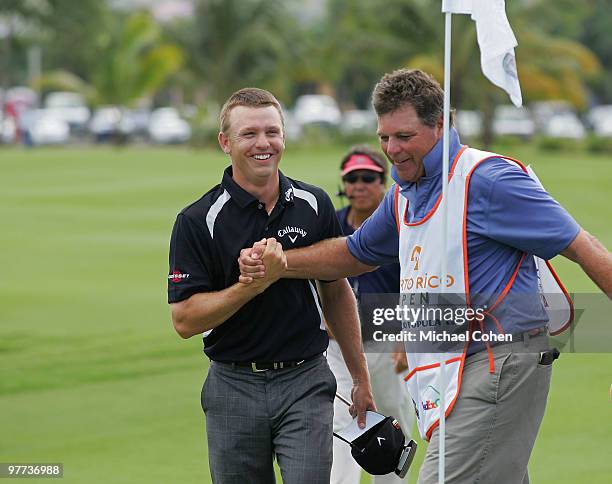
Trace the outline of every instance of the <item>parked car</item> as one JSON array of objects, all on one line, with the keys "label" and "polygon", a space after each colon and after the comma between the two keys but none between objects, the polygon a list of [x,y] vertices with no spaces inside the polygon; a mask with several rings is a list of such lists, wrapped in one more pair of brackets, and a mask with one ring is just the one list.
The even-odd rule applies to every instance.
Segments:
[{"label": "parked car", "polygon": [[495,111],[493,123],[493,131],[495,135],[519,136],[523,138],[529,138],[533,136],[535,131],[535,124],[528,109],[524,107],[519,108],[509,105],[503,105],[497,107]]},{"label": "parked car", "polygon": [[136,136],[141,136],[145,137],[148,136],[148,128],[150,120],[151,114],[151,110],[147,108],[138,108],[127,111],[125,114],[130,120],[133,129],[132,134]]},{"label": "parked car", "polygon": [[467,137],[467,138],[480,136],[482,129],[482,116],[480,112],[467,110],[458,110],[455,114],[455,125],[461,137]]},{"label": "parked car", "polygon": [[612,137],[612,105],[600,105],[591,109],[588,114],[588,119],[594,131],[598,136],[607,137]]},{"label": "parked car", "polygon": [[149,135],[152,141],[162,144],[181,143],[188,141],[191,137],[191,129],[189,124],[183,119],[179,115],[176,109],[169,107],[166,107],[153,110],[149,123]]},{"label": "parked car", "polygon": [[530,109],[537,131],[544,133],[548,123],[555,115],[564,114],[568,112],[575,113],[574,109],[568,101],[562,100],[549,100],[547,101],[541,101],[535,102],[530,105]]},{"label": "parked car", "polygon": [[14,118],[10,117],[2,116],[2,113],[0,113],[0,142],[8,144],[16,141],[16,137],[17,131],[15,122]]},{"label": "parked car", "polygon": [[54,144],[56,145],[68,143],[70,136],[70,129],[68,123],[62,119],[56,116],[54,112],[44,109],[37,109],[24,112],[20,118],[20,129],[23,142],[27,145],[49,145]]},{"label": "parked car", "polygon": [[313,124],[317,124],[325,126],[337,127],[341,124],[342,116],[340,110],[335,100],[331,96],[310,94],[298,97],[295,104],[294,112],[295,120],[302,126]]},{"label": "parked car", "polygon": [[350,110],[343,113],[341,125],[341,132],[345,134],[350,134],[361,133],[371,135],[376,132],[377,126],[377,119],[373,110]]},{"label": "parked car", "polygon": [[84,130],[91,114],[82,95],[72,92],[51,92],[45,97],[44,106],[58,118],[62,119],[67,122],[73,131]]},{"label": "parked car", "polygon": [[88,127],[90,132],[94,137],[97,142],[105,142],[113,139],[117,136],[125,137],[129,137],[132,133],[134,129],[134,124],[129,115],[125,113],[122,109],[116,106],[104,106],[95,110],[93,115],[90,120]]},{"label": "parked car", "polygon": [[546,136],[557,138],[580,139],[584,138],[586,133],[584,126],[578,117],[574,112],[568,111],[563,113],[555,114],[549,118],[544,127],[543,132]]},{"label": "parked car", "polygon": [[289,110],[283,107],[282,110],[284,114],[284,126],[285,136],[288,141],[296,141],[301,138],[303,133],[301,125],[296,121],[295,116],[292,110]]}]

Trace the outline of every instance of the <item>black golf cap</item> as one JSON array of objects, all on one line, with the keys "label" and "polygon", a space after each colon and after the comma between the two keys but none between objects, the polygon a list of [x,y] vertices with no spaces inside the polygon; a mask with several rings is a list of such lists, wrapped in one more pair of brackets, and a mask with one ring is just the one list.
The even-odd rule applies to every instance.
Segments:
[{"label": "black golf cap", "polygon": [[375,475],[383,475],[391,473],[396,470],[401,455],[404,448],[405,438],[398,421],[392,416],[385,418],[351,442],[351,453],[356,462],[365,470],[369,473]]},{"label": "black golf cap", "polygon": [[375,475],[385,475],[398,470],[401,458],[406,448],[405,443],[405,437],[397,420],[391,416],[385,416],[376,412],[366,411],[366,428],[360,429],[355,418],[349,426],[333,434],[351,446],[351,453],[356,462],[369,473]]}]

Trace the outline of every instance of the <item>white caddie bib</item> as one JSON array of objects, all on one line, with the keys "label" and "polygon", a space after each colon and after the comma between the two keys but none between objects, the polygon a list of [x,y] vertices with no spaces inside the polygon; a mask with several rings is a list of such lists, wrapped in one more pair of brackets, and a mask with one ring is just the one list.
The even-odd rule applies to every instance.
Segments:
[{"label": "white caddie bib", "polygon": [[[454,298],[463,298],[462,304],[469,306],[468,262],[466,230],[467,198],[471,173],[482,162],[492,157],[501,158],[523,170],[539,182],[533,173],[517,161],[500,155],[463,147],[456,156],[451,167],[448,187],[447,268],[447,274],[441,274],[441,242],[443,231],[442,209],[438,210],[441,202],[440,197],[430,212],[420,221],[412,223],[407,222],[407,199],[399,193],[399,186],[395,192],[395,214],[399,233],[400,291],[403,300],[424,294],[452,293]],[[445,392],[445,415],[449,415],[459,394],[462,373],[467,347],[467,343],[462,352],[444,354],[411,352],[411,342],[405,342],[410,372],[406,378],[406,384],[415,405],[419,430],[424,439],[429,440],[432,431],[439,423],[439,404],[441,391]],[[569,327],[573,314],[571,300],[548,262],[536,257],[540,293],[547,295],[543,302],[550,320],[549,327],[551,334],[558,334]],[[446,361],[446,389],[437,388],[441,357]],[[511,287],[524,256],[518,265],[499,298],[492,306],[497,306]]]}]

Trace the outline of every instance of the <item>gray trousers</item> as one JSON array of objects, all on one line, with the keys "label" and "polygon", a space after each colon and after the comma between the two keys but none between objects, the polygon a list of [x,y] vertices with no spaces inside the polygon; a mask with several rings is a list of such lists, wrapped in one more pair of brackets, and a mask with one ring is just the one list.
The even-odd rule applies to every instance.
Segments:
[{"label": "gray trousers", "polygon": [[276,455],[284,484],[328,484],[332,465],[332,436],[333,402],[336,390],[336,382],[324,357],[320,356],[297,367],[278,370],[269,370],[255,373],[248,369],[212,361],[202,391],[202,407],[205,412],[210,472],[214,484],[267,484],[274,483],[273,459]]},{"label": "gray trousers", "polygon": [[[552,365],[539,365],[539,352],[549,349],[546,335],[532,337],[528,343],[518,342],[493,348],[495,367],[494,373],[490,375],[487,351],[482,351],[466,358],[459,397],[446,422],[445,482],[451,484],[527,484],[529,480],[527,468],[531,452],[543,418],[550,384]],[[434,429],[419,476],[418,484],[438,484],[438,472],[439,429]]]}]

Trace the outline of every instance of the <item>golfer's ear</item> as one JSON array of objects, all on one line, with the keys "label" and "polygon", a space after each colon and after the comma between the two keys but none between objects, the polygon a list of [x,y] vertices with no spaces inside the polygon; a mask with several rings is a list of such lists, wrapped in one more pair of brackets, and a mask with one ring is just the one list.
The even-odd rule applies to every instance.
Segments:
[{"label": "golfer's ear", "polygon": [[229,154],[230,150],[228,137],[221,130],[218,135],[218,141],[220,146],[224,153]]}]

